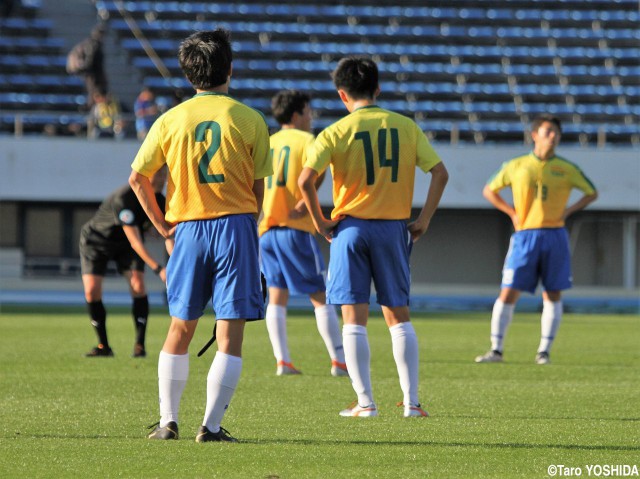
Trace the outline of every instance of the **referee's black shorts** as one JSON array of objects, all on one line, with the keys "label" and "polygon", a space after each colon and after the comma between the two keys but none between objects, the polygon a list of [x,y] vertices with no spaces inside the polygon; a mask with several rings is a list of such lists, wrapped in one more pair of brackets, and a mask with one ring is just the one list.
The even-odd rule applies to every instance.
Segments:
[{"label": "referee's black shorts", "polygon": [[118,273],[122,274],[126,271],[144,271],[145,263],[133,249],[128,242],[108,242],[94,234],[87,227],[81,230],[79,249],[81,261],[81,270],[82,274],[88,274],[104,276],[107,270],[107,265],[110,260],[115,261]]}]

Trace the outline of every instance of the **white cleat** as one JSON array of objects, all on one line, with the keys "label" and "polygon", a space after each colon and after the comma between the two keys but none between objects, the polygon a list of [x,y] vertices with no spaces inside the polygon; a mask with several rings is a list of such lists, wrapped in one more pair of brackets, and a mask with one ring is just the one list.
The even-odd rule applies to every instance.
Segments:
[{"label": "white cleat", "polygon": [[536,364],[541,365],[546,365],[551,363],[550,359],[549,354],[550,353],[542,351],[544,352],[538,352],[536,355],[535,360]]},{"label": "white cleat", "polygon": [[501,352],[492,350],[484,354],[475,358],[475,363],[496,363],[503,362],[503,357]]},{"label": "white cleat", "polygon": [[344,417],[374,417],[378,415],[377,408],[374,402],[365,407],[360,406],[356,401],[346,409],[342,410],[339,414]]}]

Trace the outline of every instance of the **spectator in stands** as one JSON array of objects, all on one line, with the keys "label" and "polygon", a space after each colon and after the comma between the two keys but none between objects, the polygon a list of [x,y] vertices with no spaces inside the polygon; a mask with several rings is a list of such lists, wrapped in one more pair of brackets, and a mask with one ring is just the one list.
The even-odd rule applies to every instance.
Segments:
[{"label": "spectator in stands", "polygon": [[[572,282],[568,234],[564,226],[566,218],[587,206],[597,198],[596,188],[577,166],[556,155],[555,151],[561,136],[561,122],[557,117],[545,114],[538,117],[532,122],[531,135],[534,145],[533,152],[507,162],[493,175],[483,190],[484,197],[496,208],[510,217],[515,228],[502,272],[501,292],[494,305],[491,320],[491,351],[474,359],[478,363],[503,362],[503,342],[508,327],[512,320],[515,305],[522,291],[534,293],[540,280],[543,286],[543,309],[541,319],[541,338],[535,360],[537,364],[544,365],[550,362],[549,353],[561,322],[562,308],[561,291],[571,287]],[[507,203],[498,192],[507,186],[512,189],[514,207]],[[567,207],[572,188],[580,189],[584,194],[578,201]]]},{"label": "spectator in stands", "polygon": [[292,365],[288,347],[286,319],[289,294],[307,295],[313,305],[317,326],[331,358],[331,375],[336,376],[346,376],[347,372],[338,319],[334,306],[326,304],[324,272],[324,261],[314,234],[315,228],[300,194],[297,181],[305,161],[307,147],[313,143],[314,138],[311,132],[312,113],[309,96],[299,91],[285,90],[276,94],[272,100],[272,112],[282,129],[270,137],[274,175],[266,178],[263,208],[264,215],[259,226],[261,258],[261,264],[269,289],[269,304],[266,311],[266,323],[277,364],[276,375],[297,374],[301,373]]},{"label": "spectator in stands", "polygon": [[113,138],[120,139],[124,138],[124,121],[121,115],[120,108],[117,101],[111,95],[103,93],[102,91],[97,91],[94,95],[94,103],[91,109],[88,120],[88,125],[89,137],[94,138]]},{"label": "spectator in stands", "polygon": [[[133,303],[132,311],[136,334],[133,357],[146,357],[145,339],[149,309],[148,297],[145,285],[144,267],[146,263],[166,283],[166,272],[161,262],[154,258],[144,245],[144,232],[152,226],[130,185],[126,185],[116,190],[103,201],[95,215],[82,227],[80,241],[80,253],[83,285],[90,318],[98,338],[98,345],[86,354],[87,357],[110,357],[114,355],[109,343],[106,328],[106,312],[102,300],[102,286],[108,263],[111,259],[116,262],[118,272],[125,277],[129,285]],[[156,199],[163,209],[165,200],[162,191],[166,182],[166,168],[162,168],[152,179],[151,183]],[[169,253],[172,249],[172,240],[166,240],[166,246]]]},{"label": "spectator in stands", "polygon": [[[410,319],[409,304],[410,277],[409,270],[409,256],[412,244],[425,234],[448,180],[447,170],[417,124],[405,116],[382,109],[375,104],[380,91],[377,64],[368,58],[348,57],[341,60],[333,73],[333,81],[340,97],[350,114],[322,131],[307,153],[308,157],[299,179],[302,195],[316,228],[331,244],[327,291],[328,303],[342,305],[343,329],[343,342],[347,368],[358,399],[339,415],[349,417],[370,417],[378,414],[372,391],[370,373],[370,353],[367,330],[371,281],[375,284],[378,300],[391,335],[393,351],[403,394],[404,417],[424,417],[428,415],[418,401],[418,341]],[[432,175],[424,205],[417,219],[407,224],[411,211],[416,166]],[[330,166],[332,171],[334,208],[330,219],[325,218],[321,209],[315,185],[318,177]]]},{"label": "spectator in stands", "polygon": [[136,99],[134,106],[134,111],[136,119],[135,125],[138,139],[144,139],[151,126],[159,115],[159,110],[154,93],[148,87],[144,87]]},{"label": "spectator in stands", "polygon": [[89,37],[76,44],[69,53],[67,57],[67,72],[71,74],[82,76],[84,77],[87,97],[87,110],[93,106],[95,95],[98,91],[103,93],[108,91],[108,83],[104,65],[104,55],[103,46],[105,31],[105,26],[99,23],[92,31]]}]

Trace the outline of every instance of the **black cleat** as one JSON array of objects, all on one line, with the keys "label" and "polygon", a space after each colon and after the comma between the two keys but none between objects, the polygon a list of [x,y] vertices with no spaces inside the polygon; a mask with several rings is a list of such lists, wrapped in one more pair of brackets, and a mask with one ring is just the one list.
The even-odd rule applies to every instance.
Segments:
[{"label": "black cleat", "polygon": [[92,350],[85,354],[85,357],[113,357],[114,355],[113,351],[110,347],[106,347],[101,344],[96,347],[95,346]]},{"label": "black cleat", "polygon": [[171,421],[164,427],[160,427],[158,423],[149,426],[149,430],[150,429],[155,426],[154,430],[146,436],[148,439],[159,440],[175,440],[179,439],[178,426],[176,422]]},{"label": "black cleat", "polygon": [[206,426],[201,426],[196,437],[195,441],[199,443],[210,442],[238,442],[238,440],[230,435],[230,433],[225,429],[221,427],[219,431],[215,433],[208,430]]},{"label": "black cleat", "polygon": [[134,349],[132,355],[132,357],[137,358],[142,358],[146,357],[146,351],[143,345],[139,344],[135,344]]}]

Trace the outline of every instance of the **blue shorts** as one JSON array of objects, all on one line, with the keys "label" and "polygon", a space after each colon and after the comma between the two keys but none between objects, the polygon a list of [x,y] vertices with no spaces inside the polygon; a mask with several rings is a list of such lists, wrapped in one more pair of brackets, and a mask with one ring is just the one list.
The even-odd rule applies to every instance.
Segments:
[{"label": "blue shorts", "polygon": [[503,270],[501,286],[531,293],[535,291],[540,279],[545,291],[559,291],[571,288],[572,283],[568,234],[566,228],[546,228],[519,231],[514,233],[511,238],[509,250],[506,257]]},{"label": "blue shorts", "polygon": [[185,320],[197,319],[201,317],[208,302],[213,298],[212,304],[217,319],[238,319],[255,320],[264,318],[264,305],[262,297],[258,253],[257,227],[253,216],[248,214],[226,216],[210,220],[201,220],[179,223],[176,228],[174,249],[167,265],[167,292],[170,315]]},{"label": "blue shorts", "polygon": [[307,232],[289,228],[276,227],[270,229],[260,237],[261,266],[268,286],[289,290],[292,295],[307,295],[325,290],[324,272],[325,264],[316,238],[311,234]]},{"label": "blue shorts", "polygon": [[348,217],[339,223],[334,230],[330,250],[330,257],[327,284],[327,302],[335,305],[369,303],[372,279],[376,288],[378,304],[390,307],[408,306],[410,294],[410,274],[409,259],[412,243],[405,221],[399,220],[366,220]]}]

